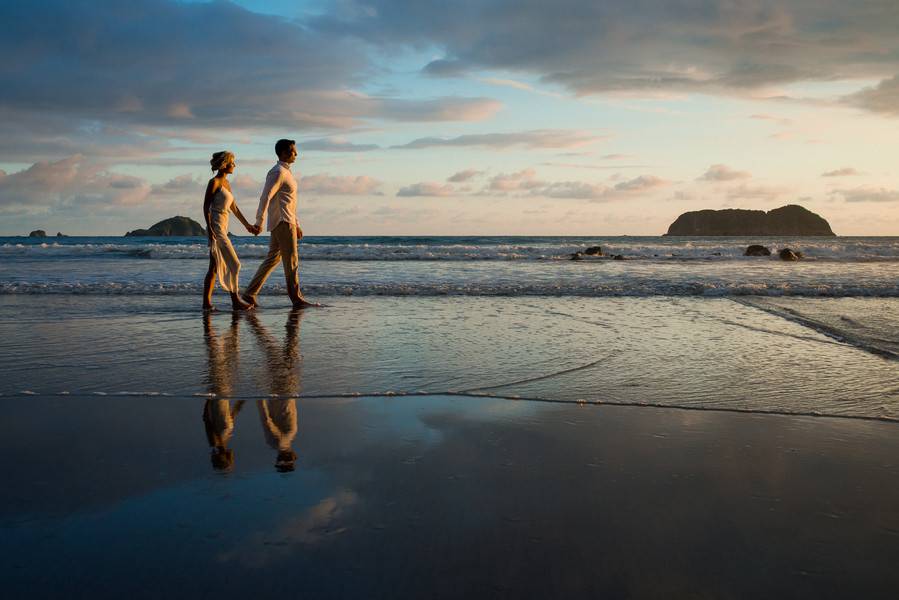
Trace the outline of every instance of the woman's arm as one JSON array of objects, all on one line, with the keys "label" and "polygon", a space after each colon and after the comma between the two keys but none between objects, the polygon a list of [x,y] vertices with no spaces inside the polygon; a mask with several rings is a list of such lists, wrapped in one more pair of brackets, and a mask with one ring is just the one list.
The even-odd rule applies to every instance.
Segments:
[{"label": "woman's arm", "polygon": [[218,188],[218,183],[216,178],[211,178],[207,186],[204,198],[203,211],[207,229],[207,235],[210,242],[214,240],[214,234],[211,227],[211,209],[212,199]]},{"label": "woman's arm", "polygon": [[239,209],[235,201],[231,207],[235,215],[238,219],[250,233],[256,234],[257,232],[255,225],[250,224],[246,219]]}]

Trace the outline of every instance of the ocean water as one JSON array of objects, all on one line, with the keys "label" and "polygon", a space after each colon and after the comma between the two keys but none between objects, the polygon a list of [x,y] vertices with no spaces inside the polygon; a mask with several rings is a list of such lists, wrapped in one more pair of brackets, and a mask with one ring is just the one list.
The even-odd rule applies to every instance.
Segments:
[{"label": "ocean water", "polygon": [[[308,296],[576,296],[702,296],[899,297],[899,237],[803,238],[527,237],[310,237],[301,242],[301,282]],[[0,294],[199,294],[207,262],[207,247],[203,238],[72,237],[43,239],[0,237]],[[266,238],[234,237],[235,247],[243,263],[241,283],[246,283],[268,249]],[[787,247],[804,252],[806,259],[798,263],[786,263],[774,257],[743,257],[743,252],[749,243],[762,243],[774,251]],[[594,245],[601,245],[607,256],[571,262],[570,254]],[[276,272],[262,294],[283,294],[283,280]],[[625,260],[611,260],[611,255],[622,255]]]}]

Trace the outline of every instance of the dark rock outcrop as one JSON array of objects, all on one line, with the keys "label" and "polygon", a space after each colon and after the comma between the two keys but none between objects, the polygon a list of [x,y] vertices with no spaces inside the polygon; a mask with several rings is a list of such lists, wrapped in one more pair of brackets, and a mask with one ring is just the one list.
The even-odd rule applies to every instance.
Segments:
[{"label": "dark rock outcrop", "polygon": [[603,252],[601,246],[592,246],[583,251],[585,255],[592,256],[603,256]]},{"label": "dark rock outcrop", "polygon": [[744,256],[771,256],[771,251],[767,247],[760,245],[749,245],[744,253]]},{"label": "dark rock outcrop", "polygon": [[47,237],[46,231],[42,230],[34,230],[29,233],[28,237],[37,238],[43,238]]},{"label": "dark rock outcrop", "polygon": [[803,252],[795,251],[789,248],[785,248],[779,251],[779,257],[785,261],[797,261],[803,258]]},{"label": "dark rock outcrop", "polygon": [[798,205],[789,205],[769,211],[736,209],[690,211],[681,215],[670,226],[666,235],[671,236],[767,236],[779,235],[800,236],[835,236],[826,220],[814,213]]},{"label": "dark rock outcrop", "polygon": [[148,229],[140,229],[128,232],[125,236],[204,236],[206,233],[203,227],[197,222],[187,217],[177,216],[158,222]]},{"label": "dark rock outcrop", "polygon": [[60,233],[62,232],[57,232],[57,233],[55,237],[59,238],[68,237],[70,236]]},{"label": "dark rock outcrop", "polygon": [[625,260],[625,258],[623,255],[619,254],[615,255],[613,255],[612,258],[614,260]]},{"label": "dark rock outcrop", "polygon": [[583,256],[584,256],[582,252],[575,252],[570,255],[570,260],[583,260]]}]

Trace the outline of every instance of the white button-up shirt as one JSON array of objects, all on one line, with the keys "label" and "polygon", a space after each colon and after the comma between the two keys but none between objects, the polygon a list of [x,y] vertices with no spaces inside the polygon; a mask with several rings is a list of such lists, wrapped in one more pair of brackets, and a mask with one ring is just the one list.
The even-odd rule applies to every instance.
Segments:
[{"label": "white button-up shirt", "polygon": [[267,174],[265,184],[260,199],[255,224],[261,226],[264,216],[268,210],[267,231],[272,231],[281,221],[296,225],[297,221],[296,216],[297,191],[298,185],[288,163],[280,161]]}]

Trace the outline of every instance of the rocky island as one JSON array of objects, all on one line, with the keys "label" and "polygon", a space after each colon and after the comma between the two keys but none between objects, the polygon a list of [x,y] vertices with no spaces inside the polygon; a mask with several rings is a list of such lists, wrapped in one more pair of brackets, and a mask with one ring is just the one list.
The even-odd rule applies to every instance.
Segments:
[{"label": "rocky island", "polygon": [[156,223],[148,229],[139,229],[125,233],[125,237],[134,236],[182,236],[189,237],[206,235],[205,229],[197,222],[187,217],[181,216],[175,216]]},{"label": "rocky island", "polygon": [[666,236],[835,236],[827,221],[818,215],[798,205],[789,205],[769,211],[737,209],[691,211],[680,215],[669,227]]}]

